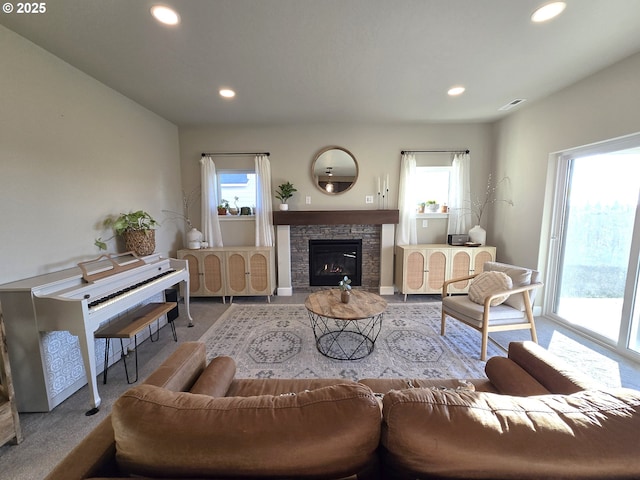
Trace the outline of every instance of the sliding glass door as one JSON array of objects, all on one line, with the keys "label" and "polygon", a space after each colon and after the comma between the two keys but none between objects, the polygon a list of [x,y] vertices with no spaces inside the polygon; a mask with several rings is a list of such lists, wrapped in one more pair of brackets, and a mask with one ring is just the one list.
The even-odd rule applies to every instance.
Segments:
[{"label": "sliding glass door", "polygon": [[560,155],[558,161],[554,222],[549,270],[549,299],[546,313],[620,350],[640,351],[639,306],[635,305],[639,294],[638,280],[638,246],[640,242],[640,227],[638,217],[640,189],[640,136],[630,143],[628,139]]}]

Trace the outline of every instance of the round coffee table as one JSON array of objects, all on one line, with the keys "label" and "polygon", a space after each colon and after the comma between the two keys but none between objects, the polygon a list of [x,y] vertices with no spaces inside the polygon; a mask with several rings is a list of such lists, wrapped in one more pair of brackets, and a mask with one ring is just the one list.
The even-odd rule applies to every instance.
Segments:
[{"label": "round coffee table", "polygon": [[349,303],[341,303],[341,293],[339,289],[330,289],[310,294],[305,301],[305,306],[308,312],[318,351],[327,357],[339,360],[355,360],[363,358],[372,352],[381,329],[384,312],[388,303],[378,295],[360,290],[352,290]]}]

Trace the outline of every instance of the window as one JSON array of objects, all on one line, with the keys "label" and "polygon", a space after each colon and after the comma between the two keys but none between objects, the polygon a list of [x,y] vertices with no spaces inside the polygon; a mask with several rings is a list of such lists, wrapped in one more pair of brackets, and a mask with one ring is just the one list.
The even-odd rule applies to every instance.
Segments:
[{"label": "window", "polygon": [[230,170],[223,170],[218,172],[218,191],[221,204],[224,200],[228,201],[231,208],[251,207],[251,211],[254,211],[256,203],[256,183],[257,177],[254,171]]},{"label": "window", "polygon": [[[422,203],[433,202],[440,206],[449,204],[449,187],[451,168],[447,166],[427,167],[419,167],[416,167],[415,202],[417,209]],[[436,211],[440,211],[439,207]],[[429,212],[428,208],[425,212]]]},{"label": "window", "polygon": [[636,135],[621,139],[617,139],[559,154],[556,158],[556,189],[548,271],[546,314],[557,320],[564,322],[627,355],[640,354],[639,311],[637,301],[640,266],[638,255],[640,248],[640,215],[638,210],[640,189],[640,135]]}]

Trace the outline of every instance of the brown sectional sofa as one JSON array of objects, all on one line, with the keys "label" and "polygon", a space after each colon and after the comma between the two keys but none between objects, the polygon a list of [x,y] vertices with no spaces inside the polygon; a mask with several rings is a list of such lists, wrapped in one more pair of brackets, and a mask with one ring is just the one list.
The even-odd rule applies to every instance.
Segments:
[{"label": "brown sectional sofa", "polygon": [[134,477],[172,479],[280,478],[293,479],[397,478],[402,479],[640,479],[640,392],[628,389],[605,389],[563,365],[559,360],[532,342],[511,343],[507,357],[493,357],[486,364],[487,379],[364,379],[356,383],[339,379],[235,379],[235,363],[230,357],[217,357],[207,366],[204,343],[191,342],[182,344],[145,382],[125,392],[114,404],[111,415],[98,425],[50,474],[46,480]]}]

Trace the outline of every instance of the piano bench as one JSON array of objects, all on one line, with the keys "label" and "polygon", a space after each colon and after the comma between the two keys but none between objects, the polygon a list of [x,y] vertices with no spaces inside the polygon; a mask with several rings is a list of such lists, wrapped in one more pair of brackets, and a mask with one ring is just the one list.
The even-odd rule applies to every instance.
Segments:
[{"label": "piano bench", "polygon": [[[137,334],[149,326],[150,339],[153,343],[158,340],[160,332],[158,327],[156,339],[154,341],[151,329],[151,324],[159,319],[177,306],[177,302],[164,302],[162,303],[149,303],[133,310],[96,331],[94,335],[95,338],[105,338],[106,342],[105,347],[105,359],[103,375],[103,384],[107,383],[108,360],[110,343],[110,339],[119,337],[121,345],[121,359],[122,357],[128,384],[137,383],[138,377]],[[130,381],[126,360],[124,357],[124,349],[122,340],[126,338],[134,339],[135,361],[135,378]],[[169,323],[171,327],[174,340],[177,342],[177,335],[174,322],[170,321]]]}]

